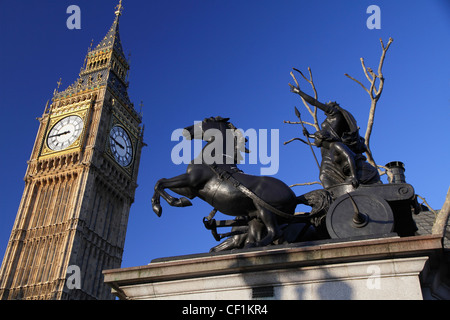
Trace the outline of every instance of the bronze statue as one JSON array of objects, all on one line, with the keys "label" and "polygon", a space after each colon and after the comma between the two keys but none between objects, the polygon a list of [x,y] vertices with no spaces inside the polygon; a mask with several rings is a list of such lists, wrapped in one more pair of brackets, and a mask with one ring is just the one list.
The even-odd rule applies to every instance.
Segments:
[{"label": "bronze statue", "polygon": [[[298,198],[291,189],[283,182],[275,178],[267,176],[255,176],[246,174],[237,168],[238,156],[236,151],[243,151],[242,147],[227,139],[240,138],[235,126],[228,122],[229,118],[211,117],[185,129],[186,139],[204,139],[208,130],[213,129],[221,133],[223,146],[215,151],[223,154],[213,154],[215,161],[208,163],[205,159],[211,159],[210,155],[205,152],[214,139],[210,139],[203,149],[199,156],[188,165],[186,173],[170,179],[160,179],[155,186],[155,192],[152,199],[153,211],[161,217],[162,209],[160,203],[161,196],[172,206],[183,207],[192,205],[189,200],[197,197],[209,203],[217,210],[227,215],[247,218],[243,226],[248,225],[248,230],[244,230],[245,235],[232,246],[242,245],[243,239],[245,247],[264,246],[270,244],[282,234],[280,225],[294,221],[308,222],[313,216],[298,218],[294,217],[295,209],[298,203],[302,202],[304,198]],[[168,194],[164,189],[168,189],[185,197],[178,199]],[[232,143],[236,146],[230,155],[230,148],[226,148],[227,143]],[[230,249],[230,245],[223,245],[221,249]],[[235,132],[234,138],[229,131]]]},{"label": "bronze statue", "polygon": [[[351,113],[339,106],[336,102],[322,103],[300,90],[297,82],[297,87],[290,85],[292,92],[298,94],[308,103],[325,112],[326,118],[321,125],[321,129],[312,135],[303,127],[304,136],[315,139],[315,145],[320,148],[322,157],[319,178],[324,188],[329,191],[333,201],[326,215],[327,223],[327,231],[332,238],[340,238],[361,235],[370,235],[394,232],[401,236],[412,236],[417,229],[411,214],[419,212],[418,206],[413,187],[402,180],[394,180],[387,184],[382,184],[377,168],[368,163],[363,153],[367,151],[364,138],[359,135],[359,129],[355,119]],[[371,212],[362,223],[354,223],[360,219],[354,218],[364,216],[361,211]],[[388,173],[394,169],[388,167]],[[296,110],[297,117],[299,112]]]},{"label": "bronze statue", "polygon": [[[419,213],[413,187],[404,181],[404,167],[396,162],[386,166],[393,172],[389,184],[382,184],[377,169],[365,160],[366,147],[354,117],[335,102],[324,104],[303,92],[297,87],[291,86],[291,91],[298,94],[310,104],[325,112],[326,118],[321,125],[321,130],[311,134],[303,127],[303,132],[310,144],[320,148],[322,157],[319,177],[324,188],[298,196],[283,182],[273,177],[248,175],[237,167],[242,157],[241,152],[250,152],[245,146],[246,140],[238,129],[227,118],[211,117],[184,129],[183,134],[187,140],[201,139],[207,142],[198,156],[187,167],[186,173],[169,179],[160,179],[155,185],[152,206],[153,210],[159,217],[162,213],[161,197],[172,206],[183,207],[192,205],[189,199],[197,197],[209,203],[213,208],[209,216],[204,218],[203,223],[217,241],[226,240],[211,249],[211,252],[321,239],[336,238],[386,236],[394,232],[401,236],[413,236],[416,229],[411,213]],[[232,220],[215,221],[214,216],[217,211],[236,217]],[[298,204],[305,204],[313,209],[308,213],[294,213]],[[216,230],[221,227],[232,227],[231,232],[220,234]],[[176,198],[167,193],[166,188],[183,197]],[[300,113],[296,108],[296,114],[301,121]],[[310,143],[309,138],[314,138],[314,144]]]}]

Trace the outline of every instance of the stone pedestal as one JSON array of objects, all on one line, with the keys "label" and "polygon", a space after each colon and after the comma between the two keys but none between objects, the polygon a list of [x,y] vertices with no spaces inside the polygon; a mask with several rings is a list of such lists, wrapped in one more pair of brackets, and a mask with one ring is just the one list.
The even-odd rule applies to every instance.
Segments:
[{"label": "stone pedestal", "polygon": [[418,236],[405,238],[397,237],[339,242],[321,242],[284,246],[272,246],[257,250],[237,250],[230,253],[203,254],[159,259],[145,266],[104,271],[105,281],[119,298],[137,300],[179,299],[224,300],[277,299],[282,300],[315,299],[327,300],[334,299],[422,299],[422,290],[421,277],[435,254],[441,247],[441,238],[434,236]]}]

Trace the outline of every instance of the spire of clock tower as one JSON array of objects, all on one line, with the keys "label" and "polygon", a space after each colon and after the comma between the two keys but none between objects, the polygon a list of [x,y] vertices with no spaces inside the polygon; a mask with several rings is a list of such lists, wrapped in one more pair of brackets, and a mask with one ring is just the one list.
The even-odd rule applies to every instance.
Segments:
[{"label": "spire of clock tower", "polygon": [[121,15],[123,10],[122,2],[121,0],[119,4],[116,8],[115,14],[116,16],[112,25],[110,29],[106,35],[103,39],[97,46],[94,51],[96,50],[110,48],[114,49],[118,55],[120,55],[125,61],[125,57],[120,39],[119,30],[119,19]]},{"label": "spire of clock tower", "polygon": [[116,5],[115,18],[109,30],[103,39],[93,48],[89,48],[84,64],[81,69],[78,79],[65,90],[61,92],[55,92],[53,100],[64,98],[81,92],[108,86],[122,103],[135,117],[140,117],[130,100],[127,91],[129,84],[127,77],[130,67],[125,55],[120,38],[119,27],[120,17],[123,11],[122,0]]}]

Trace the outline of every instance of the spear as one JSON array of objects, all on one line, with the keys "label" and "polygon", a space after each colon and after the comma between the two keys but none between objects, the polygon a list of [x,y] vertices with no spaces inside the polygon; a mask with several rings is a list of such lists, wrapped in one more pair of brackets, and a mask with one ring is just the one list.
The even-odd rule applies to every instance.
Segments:
[{"label": "spear", "polygon": [[[309,146],[310,146],[312,152],[317,165],[320,171],[320,166],[315,154],[315,153],[309,139],[309,136],[307,135],[305,135]],[[304,126],[303,122],[301,118],[301,115],[299,111],[295,106],[295,113],[297,117],[298,117],[304,131],[306,130]]]}]

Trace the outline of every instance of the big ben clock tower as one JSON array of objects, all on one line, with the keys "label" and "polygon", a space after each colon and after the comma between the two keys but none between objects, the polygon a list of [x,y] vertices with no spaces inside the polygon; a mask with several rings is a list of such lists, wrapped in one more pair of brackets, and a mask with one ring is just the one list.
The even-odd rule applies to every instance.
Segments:
[{"label": "big ben clock tower", "polygon": [[136,112],[127,94],[129,65],[123,51],[119,35],[119,21],[122,11],[121,0],[116,9],[114,22],[103,40],[94,48],[89,49],[78,79],[64,91],[54,92],[53,99],[39,119],[40,125],[25,176],[25,188],[0,271],[0,299],[113,299],[109,288],[103,282],[102,270],[120,268],[130,207],[134,200],[140,155],[143,144],[143,130],[141,126],[141,115]]}]

